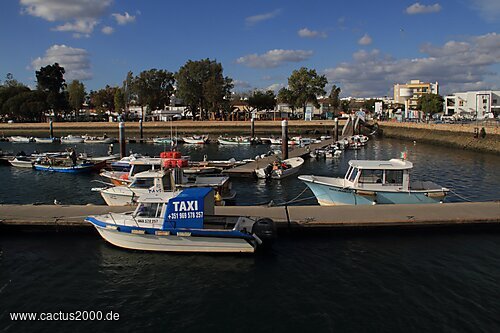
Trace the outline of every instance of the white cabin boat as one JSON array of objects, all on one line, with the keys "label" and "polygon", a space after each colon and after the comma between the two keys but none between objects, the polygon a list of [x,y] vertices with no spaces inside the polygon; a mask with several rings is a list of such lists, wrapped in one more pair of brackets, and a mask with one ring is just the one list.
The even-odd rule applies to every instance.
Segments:
[{"label": "white cabin boat", "polygon": [[28,137],[20,136],[12,136],[10,137],[9,138],[9,142],[20,143],[28,143],[32,141],[32,138]]},{"label": "white cabin boat", "polygon": [[204,135],[200,136],[194,136],[182,137],[184,143],[191,144],[206,144],[208,141],[208,135]]},{"label": "white cabin boat", "polygon": [[258,168],[254,170],[258,178],[265,179],[265,178],[278,179],[282,179],[289,176],[297,173],[304,162],[303,158],[297,157],[296,158],[292,158],[284,160],[280,162],[276,161],[270,164],[263,168]]},{"label": "white cabin boat", "polygon": [[248,252],[253,253],[259,245],[270,245],[275,235],[275,227],[273,221],[267,218],[258,219],[234,216],[228,217],[214,215],[214,196],[212,188],[192,188],[184,190],[173,198],[166,193],[149,193],[140,197],[138,206],[134,212],[120,214],[116,213],[87,217],[86,221],[94,226],[104,240],[116,246],[127,249],[150,251],[192,252]]},{"label": "white cabin boat", "polygon": [[232,138],[220,137],[218,139],[218,143],[222,145],[250,145],[251,143],[251,138],[249,137],[236,137]]},{"label": "white cabin boat", "polygon": [[49,138],[35,137],[34,140],[36,143],[53,143],[55,142],[55,138]]},{"label": "white cabin boat", "polygon": [[84,138],[80,136],[79,136],[67,135],[69,136],[61,137],[61,143],[64,144],[71,144],[82,143],[84,142]]},{"label": "white cabin boat", "polygon": [[372,160],[349,160],[349,168],[343,178],[338,178],[310,175],[302,175],[297,178],[304,181],[314,194],[319,204],[324,206],[341,205],[408,204],[438,203],[443,201],[449,190],[429,181],[410,181],[410,170],[414,167],[410,161],[396,159],[392,159],[388,161]]}]

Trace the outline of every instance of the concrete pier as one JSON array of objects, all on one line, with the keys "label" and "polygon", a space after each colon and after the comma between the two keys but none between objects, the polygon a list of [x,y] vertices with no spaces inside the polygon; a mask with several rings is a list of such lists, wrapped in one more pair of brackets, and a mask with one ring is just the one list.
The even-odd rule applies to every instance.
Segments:
[{"label": "concrete pier", "polygon": [[[471,225],[481,225],[500,226],[500,201],[490,202],[455,203],[411,205],[341,206],[332,207],[308,206],[269,207],[265,206],[230,206],[216,207],[215,211],[217,215],[267,217],[273,219],[276,223],[278,228],[291,228],[338,229],[347,228],[354,229],[392,227],[425,227]],[[113,207],[93,205],[72,205],[68,206],[50,205],[0,205],[0,230],[4,227],[8,227],[20,229],[34,227],[41,229],[45,229],[69,227],[91,227],[83,221],[86,216],[117,212],[132,211],[134,207]]]}]

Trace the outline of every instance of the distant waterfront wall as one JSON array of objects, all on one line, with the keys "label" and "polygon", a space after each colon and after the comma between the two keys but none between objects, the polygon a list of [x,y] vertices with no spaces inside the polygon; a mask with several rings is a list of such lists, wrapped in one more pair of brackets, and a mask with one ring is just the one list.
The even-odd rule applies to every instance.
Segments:
[{"label": "distant waterfront wall", "polygon": [[[202,134],[208,134],[213,137],[217,137],[220,135],[239,135],[243,136],[250,135],[250,121],[173,121],[172,126],[174,136],[177,128],[178,135]],[[98,122],[54,122],[54,135],[58,137],[71,134],[76,135],[102,135],[105,133],[109,136],[118,136],[118,123]],[[12,124],[0,123],[0,136],[24,135],[36,137],[37,136],[48,137],[49,133],[49,123],[16,123]],[[316,131],[322,134],[327,132],[331,133],[334,126],[334,121],[325,120],[319,121],[289,121],[289,133],[293,135],[298,134],[304,135],[309,132]],[[144,137],[170,136],[171,128],[171,123],[167,122],[146,122],[143,127],[144,131]],[[255,134],[261,136],[277,135],[281,134],[281,121],[255,121]],[[128,122],[125,124],[127,137],[139,137],[139,122]],[[339,124],[343,125],[343,121]]]},{"label": "distant waterfront wall", "polygon": [[486,132],[486,138],[474,138],[474,131],[476,124],[430,124],[408,123],[384,122],[379,122],[379,125],[383,132],[383,136],[388,137],[442,145],[457,148],[487,152],[500,154],[500,130],[499,126],[483,125],[480,124],[476,127],[484,127]]}]

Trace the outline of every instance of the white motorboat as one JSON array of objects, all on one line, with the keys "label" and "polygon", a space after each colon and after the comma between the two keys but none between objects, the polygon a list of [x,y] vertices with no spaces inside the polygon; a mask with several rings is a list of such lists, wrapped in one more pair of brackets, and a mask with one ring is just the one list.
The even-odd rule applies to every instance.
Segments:
[{"label": "white motorboat", "polygon": [[114,213],[87,217],[85,220],[94,226],[104,240],[116,246],[127,249],[150,251],[196,252],[254,252],[259,245],[270,245],[275,236],[275,228],[274,223],[271,219],[265,218],[256,219],[236,216],[228,217],[214,215],[214,196],[212,188],[192,188],[184,190],[174,197],[165,192],[159,193],[149,193],[140,197],[138,206],[134,212],[118,214]]},{"label": "white motorboat", "polygon": [[251,138],[249,137],[232,137],[234,138],[219,137],[218,139],[218,143],[222,145],[250,145],[251,143]]},{"label": "white motorboat", "polygon": [[267,178],[278,179],[282,179],[298,172],[304,161],[301,157],[294,157],[296,158],[291,158],[281,161],[275,161],[263,168],[258,168],[254,170],[258,178],[264,179]]},{"label": "white motorboat", "polygon": [[61,137],[61,143],[66,144],[71,144],[82,143],[84,142],[84,138],[80,136],[79,136],[67,135],[69,136]]},{"label": "white motorboat", "polygon": [[30,157],[24,156],[16,156],[14,159],[10,160],[9,161],[10,164],[15,167],[24,168],[33,168],[34,162]]},{"label": "white motorboat", "polygon": [[99,191],[107,205],[112,206],[123,206],[136,204],[138,198],[142,195],[149,193],[154,193],[165,192],[166,196],[175,197],[178,193],[175,187],[175,182],[171,170],[160,170],[158,171],[145,171],[136,174],[129,185],[125,185],[103,188],[95,188],[94,191]]},{"label": "white motorboat", "polygon": [[341,205],[406,204],[418,204],[442,202],[449,190],[429,181],[410,181],[410,170],[414,167],[411,162],[399,159],[392,159],[388,161],[372,160],[350,160],[349,168],[343,178],[338,178],[310,175],[302,175],[297,178],[304,181],[314,194],[319,204],[324,206]]},{"label": "white motorboat", "polygon": [[9,142],[20,143],[28,143],[32,141],[32,138],[23,136],[13,136],[9,137]]},{"label": "white motorboat", "polygon": [[35,137],[34,140],[36,143],[53,143],[55,142],[55,138],[47,138]]},{"label": "white motorboat", "polygon": [[84,137],[84,143],[91,144],[110,144],[116,142],[116,140],[117,139],[108,137],[105,135],[100,137],[92,136],[88,136]]},{"label": "white motorboat", "polygon": [[200,136],[194,136],[182,137],[184,143],[191,144],[206,144],[208,141],[208,135],[204,135]]}]

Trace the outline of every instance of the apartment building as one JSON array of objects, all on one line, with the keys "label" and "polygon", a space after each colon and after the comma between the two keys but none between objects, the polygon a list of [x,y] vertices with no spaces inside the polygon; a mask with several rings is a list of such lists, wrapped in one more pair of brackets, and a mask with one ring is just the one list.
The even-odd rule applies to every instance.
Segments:
[{"label": "apartment building", "polygon": [[478,91],[458,92],[451,95],[445,96],[445,115],[449,116],[453,116],[457,118],[474,119],[497,118],[500,114],[500,91],[487,90],[489,91]]},{"label": "apartment building", "polygon": [[438,82],[433,83],[423,82],[419,80],[412,80],[405,84],[394,84],[394,102],[406,105],[407,110],[417,110],[418,99],[424,94],[432,93],[433,94],[439,94],[439,86]]}]

